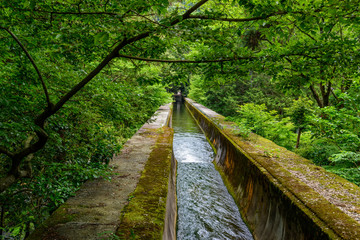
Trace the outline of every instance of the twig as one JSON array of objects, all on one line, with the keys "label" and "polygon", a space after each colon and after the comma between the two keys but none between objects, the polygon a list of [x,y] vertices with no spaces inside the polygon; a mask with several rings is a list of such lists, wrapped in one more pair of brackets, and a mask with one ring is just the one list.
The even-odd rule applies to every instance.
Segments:
[{"label": "twig", "polygon": [[133,12],[135,15],[136,13],[136,16],[146,19],[148,21],[163,27],[167,28],[169,26],[166,26],[162,24],[160,24],[160,23],[149,18],[140,14],[133,10],[130,11]]},{"label": "twig", "polygon": [[294,26],[301,32],[316,42],[317,42],[317,40],[309,34],[304,31],[301,29],[294,23]]}]

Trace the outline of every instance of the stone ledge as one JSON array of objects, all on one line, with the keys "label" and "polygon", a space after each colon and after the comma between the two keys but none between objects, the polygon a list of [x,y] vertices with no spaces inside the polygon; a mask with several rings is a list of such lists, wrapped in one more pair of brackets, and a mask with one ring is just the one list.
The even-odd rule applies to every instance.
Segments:
[{"label": "stone ledge", "polygon": [[135,190],[130,196],[131,200],[124,210],[121,219],[121,224],[117,230],[117,234],[122,239],[162,239],[164,228],[164,222],[166,214],[166,204],[168,196],[168,186],[171,169],[172,155],[172,148],[173,130],[167,127],[163,127],[163,132],[157,141],[151,153]]}]

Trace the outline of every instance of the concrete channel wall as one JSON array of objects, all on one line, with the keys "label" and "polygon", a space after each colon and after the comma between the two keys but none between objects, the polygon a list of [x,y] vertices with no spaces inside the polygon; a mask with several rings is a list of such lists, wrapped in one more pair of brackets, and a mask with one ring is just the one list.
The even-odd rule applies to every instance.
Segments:
[{"label": "concrete channel wall", "polygon": [[176,239],[176,190],[175,186],[176,176],[176,163],[172,154],[172,147],[173,131],[170,127],[172,113],[170,104],[159,108],[152,118],[125,144],[120,154],[114,157],[110,164],[115,171],[111,181],[100,179],[86,182],[76,194],[60,207],[39,227],[30,235],[29,240],[67,240],[130,239]]},{"label": "concrete channel wall", "polygon": [[203,130],[209,141],[213,146],[216,152],[215,163],[223,177],[225,183],[237,203],[245,221],[254,235],[255,239],[264,240],[281,239],[285,240],[332,239],[360,239],[360,189],[355,185],[336,175],[332,174],[287,150],[259,136],[252,134],[246,139],[242,139],[237,133],[232,123],[225,121],[224,117],[189,99],[186,99],[186,105]]}]

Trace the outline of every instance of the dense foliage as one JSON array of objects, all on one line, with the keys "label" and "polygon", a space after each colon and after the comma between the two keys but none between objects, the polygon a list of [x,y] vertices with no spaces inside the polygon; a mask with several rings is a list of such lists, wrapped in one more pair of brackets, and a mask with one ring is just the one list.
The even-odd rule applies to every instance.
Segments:
[{"label": "dense foliage", "polygon": [[[117,28],[118,15],[103,18],[97,15],[91,16],[73,13],[62,16],[60,12],[73,11],[74,5],[66,2],[54,4],[49,1],[11,1],[0,3],[0,50],[1,54],[0,69],[0,135],[1,143],[0,168],[1,185],[5,182],[14,164],[8,153],[18,153],[35,143],[42,137],[37,133],[42,127],[48,137],[44,146],[24,157],[19,167],[21,172],[28,172],[24,177],[17,175],[18,179],[0,194],[0,208],[1,212],[0,231],[1,238],[20,239],[25,237],[62,203],[78,189],[85,180],[101,177],[109,177],[107,163],[120,149],[122,145],[139,127],[145,123],[160,105],[170,100],[169,94],[165,92],[164,86],[160,84],[162,66],[157,65],[139,64],[118,60],[103,68],[102,72],[84,87],[55,113],[48,117],[42,126],[34,120],[42,113],[50,109],[72,90],[80,79],[86,77],[105,55],[112,43],[108,39]],[[81,11],[93,11],[96,4],[78,2],[83,7]],[[107,8],[113,11],[116,6]],[[105,35],[102,29],[108,30]],[[150,79],[157,79],[154,83]]]},{"label": "dense foliage", "polygon": [[[360,102],[356,101],[357,95],[353,95],[349,92],[339,97],[342,100],[340,105],[334,102],[333,105],[321,108],[318,106],[302,92],[299,93],[298,100],[289,100],[289,95],[274,95],[272,99],[267,93],[268,89],[266,88],[252,96],[252,100],[248,101],[248,95],[253,93],[250,91],[243,95],[236,95],[233,91],[228,98],[218,98],[219,91],[214,90],[214,88],[204,91],[195,91],[198,89],[205,89],[197,86],[200,81],[197,81],[190,90],[190,97],[228,117],[228,119],[237,123],[239,128],[239,134],[246,138],[250,131],[258,134],[273,141],[278,144],[307,158],[324,167],[328,170],[334,172],[360,186],[360,169],[359,165],[360,139],[360,118],[359,114]],[[273,103],[283,98],[282,106]],[[351,101],[351,105],[344,104],[345,100],[341,97],[346,97],[347,101]],[[268,99],[268,102],[263,103],[263,99]],[[229,94],[229,91],[224,91],[224,94]],[[259,95],[265,98],[258,98]],[[277,88],[274,84],[273,88]]]},{"label": "dense foliage", "polygon": [[[108,172],[106,165],[114,154],[118,152],[125,140],[131,136],[153,113],[163,103],[170,98],[161,85],[141,85],[134,81],[118,79],[116,73],[109,75],[104,74],[89,85],[78,95],[71,100],[58,114],[49,119],[46,130],[50,137],[44,148],[32,156],[32,178],[24,178],[14,184],[1,195],[2,225],[3,231],[15,236],[27,233],[36,226],[80,187],[83,181],[101,176],[106,177]],[[42,102],[41,96],[36,89],[31,90],[31,84],[27,83],[31,78],[22,79],[15,76],[9,71],[7,76],[2,78],[1,87],[3,93],[1,97],[1,106],[3,110],[1,116],[1,133],[2,143],[10,148],[26,140],[32,126],[31,118],[36,110],[30,109],[37,101]],[[7,158],[1,156],[1,174],[5,174],[10,164]],[[55,89],[61,89],[63,82],[57,87],[55,81],[52,86]]]},{"label": "dense foliage", "polygon": [[1,228],[4,233],[23,238],[86,179],[106,175],[106,162],[120,149],[122,144],[168,97],[163,87],[173,91],[181,90],[198,101],[238,122],[243,135],[253,131],[273,140],[359,184],[359,74],[360,48],[359,35],[360,29],[359,0],[309,0],[262,1],[256,0],[186,0],[182,1],[150,0],[42,0],[38,1],[12,0],[0,2],[0,160]]},{"label": "dense foliage", "polygon": [[[201,66],[191,73],[189,96],[238,123],[241,134],[246,137],[249,131],[259,134],[313,161],[359,185],[360,185],[360,172],[358,155],[360,150],[360,130],[359,71],[358,67],[360,45],[359,36],[359,1],[283,1],[279,2],[239,1],[243,11],[235,8],[223,8],[222,14],[212,12],[202,18],[211,20],[209,27],[220,33],[213,36],[220,44],[209,41],[193,48],[197,55],[208,56],[210,53],[249,59],[246,63],[236,64],[232,62],[213,63],[211,67]],[[234,35],[227,35],[231,30]],[[187,55],[194,55],[194,50]]]}]

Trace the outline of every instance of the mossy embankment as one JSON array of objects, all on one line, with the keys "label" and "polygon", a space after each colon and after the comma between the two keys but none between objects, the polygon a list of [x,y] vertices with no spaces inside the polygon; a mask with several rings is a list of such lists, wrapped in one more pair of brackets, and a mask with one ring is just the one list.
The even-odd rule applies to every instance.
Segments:
[{"label": "mossy embankment", "polygon": [[360,224],[357,218],[360,208],[360,189],[355,185],[336,175],[329,173],[305,159],[279,146],[268,140],[254,134],[250,134],[249,138],[245,139],[235,133],[233,123],[225,121],[224,117],[187,98],[187,106],[205,133],[210,142],[216,150],[216,157],[215,162],[236,202],[239,206],[245,220],[253,232],[256,239],[360,239]]},{"label": "mossy embankment", "polygon": [[122,238],[127,239],[131,238],[136,239],[161,239],[163,234],[164,224],[169,177],[169,172],[171,172],[172,148],[173,130],[164,126],[151,153],[134,192],[129,197],[129,203],[124,210],[120,226],[117,231],[117,235]]}]

